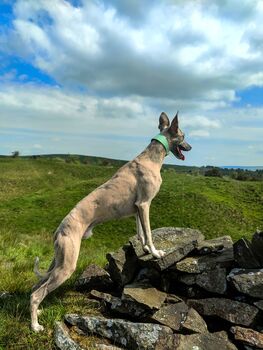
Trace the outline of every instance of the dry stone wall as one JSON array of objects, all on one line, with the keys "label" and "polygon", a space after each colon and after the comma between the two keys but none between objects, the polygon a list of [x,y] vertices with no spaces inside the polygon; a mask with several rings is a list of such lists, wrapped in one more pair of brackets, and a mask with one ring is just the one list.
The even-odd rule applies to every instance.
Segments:
[{"label": "dry stone wall", "polygon": [[245,239],[241,239],[233,244],[231,237],[227,236],[206,240],[200,231],[187,228],[177,228],[169,227],[153,230],[153,238],[156,248],[166,251],[165,257],[156,260],[149,254],[145,254],[137,237],[132,237],[129,242],[116,252],[107,254],[108,265],[103,269],[95,265],[88,266],[76,283],[76,288],[84,293],[88,293],[89,298],[100,303],[102,314],[98,316],[70,314],[66,315],[64,321],[57,324],[55,334],[57,346],[61,349],[84,349],[68,335],[73,328],[85,336],[95,335],[105,341],[94,344],[93,349],[166,349],[193,350],[235,349],[248,350],[263,349],[263,232],[256,232],[251,242]]}]

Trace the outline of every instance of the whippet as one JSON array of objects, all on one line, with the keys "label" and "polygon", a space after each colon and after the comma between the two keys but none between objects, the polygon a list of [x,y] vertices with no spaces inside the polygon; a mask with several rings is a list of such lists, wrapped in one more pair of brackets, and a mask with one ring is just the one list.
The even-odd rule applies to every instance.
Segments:
[{"label": "whippet", "polygon": [[184,160],[183,151],[189,151],[192,147],[184,141],[184,133],[178,128],[178,112],[174,118],[171,124],[166,114],[162,113],[159,119],[159,126],[160,132],[142,153],[119,169],[112,178],[89,194],[76,205],[63,220],[55,232],[54,243],[54,258],[45,276],[40,276],[36,264],[34,271],[42,278],[33,288],[30,305],[31,311],[31,326],[34,331],[41,331],[45,328],[38,323],[38,308],[40,304],[47,295],[58,287],[71,276],[75,269],[82,239],[90,237],[94,226],[100,223],[113,219],[135,215],[136,219],[137,233],[145,252],[150,253],[156,258],[164,256],[165,252],[154,247],[151,232],[149,213],[151,202],[158,192],[162,181],[160,171],[165,157],[171,151],[177,159]]}]

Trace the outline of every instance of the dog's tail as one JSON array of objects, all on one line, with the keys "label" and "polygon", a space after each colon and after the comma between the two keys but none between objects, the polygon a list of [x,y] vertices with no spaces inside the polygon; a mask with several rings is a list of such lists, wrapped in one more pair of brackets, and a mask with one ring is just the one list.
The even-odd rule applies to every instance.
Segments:
[{"label": "dog's tail", "polygon": [[48,270],[45,274],[42,274],[39,270],[39,257],[36,257],[35,259],[34,268],[33,270],[36,276],[40,279],[42,279],[49,275],[52,269],[54,268],[55,264],[55,257],[52,261]]},{"label": "dog's tail", "polygon": [[36,257],[35,260],[34,264],[34,268],[33,270],[36,276],[40,279],[41,279],[45,276],[41,274],[39,270],[39,257]]}]

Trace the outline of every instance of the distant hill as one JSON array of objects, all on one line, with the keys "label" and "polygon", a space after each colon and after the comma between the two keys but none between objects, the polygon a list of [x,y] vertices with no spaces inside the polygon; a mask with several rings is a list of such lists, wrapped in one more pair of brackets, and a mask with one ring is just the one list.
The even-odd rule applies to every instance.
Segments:
[{"label": "distant hill", "polygon": [[263,166],[220,166],[220,168],[231,169],[240,169],[252,171],[261,170],[263,170]]},{"label": "distant hill", "polygon": [[[201,175],[219,177],[228,176],[234,179],[244,181],[263,181],[263,166],[222,166],[218,167],[212,166],[203,166],[199,167],[195,166],[187,166],[181,165],[163,164],[163,171],[168,169],[172,169],[179,173],[186,173],[196,175]],[[92,156],[73,154],[47,154],[45,155],[19,156],[19,158],[26,159],[39,159],[54,160],[67,163],[97,165],[110,166],[122,167],[128,161],[101,157]],[[8,159],[13,157],[11,156],[1,156],[0,154],[0,159]]]}]

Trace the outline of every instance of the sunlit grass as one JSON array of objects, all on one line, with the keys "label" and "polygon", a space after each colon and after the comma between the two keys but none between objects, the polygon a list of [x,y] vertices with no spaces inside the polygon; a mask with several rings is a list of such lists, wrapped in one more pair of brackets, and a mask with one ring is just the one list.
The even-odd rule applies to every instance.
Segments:
[{"label": "sunlit grass", "polygon": [[[53,326],[55,321],[61,319],[66,312],[96,312],[83,295],[74,291],[74,281],[87,265],[94,263],[104,266],[106,262],[105,253],[115,250],[127,241],[129,237],[135,234],[135,220],[131,218],[99,225],[94,230],[94,236],[83,242],[77,269],[72,278],[46,299],[43,303],[44,312],[39,318],[47,330],[42,334],[35,334],[30,331],[29,299],[31,287],[37,281],[33,272],[34,258],[39,255],[41,269],[46,271],[53,257],[53,233],[57,226],[70,209],[84,196],[106,180],[116,171],[116,167],[76,164],[67,164],[59,160],[0,159],[0,295],[5,294],[0,299],[0,349],[54,349]],[[159,194],[153,201],[151,209],[151,220],[152,228],[167,226],[199,228],[207,238],[228,234],[235,240],[243,236],[250,237],[257,227],[263,227],[263,182],[239,182],[234,180],[179,174],[171,170],[163,171],[163,183]]]}]

